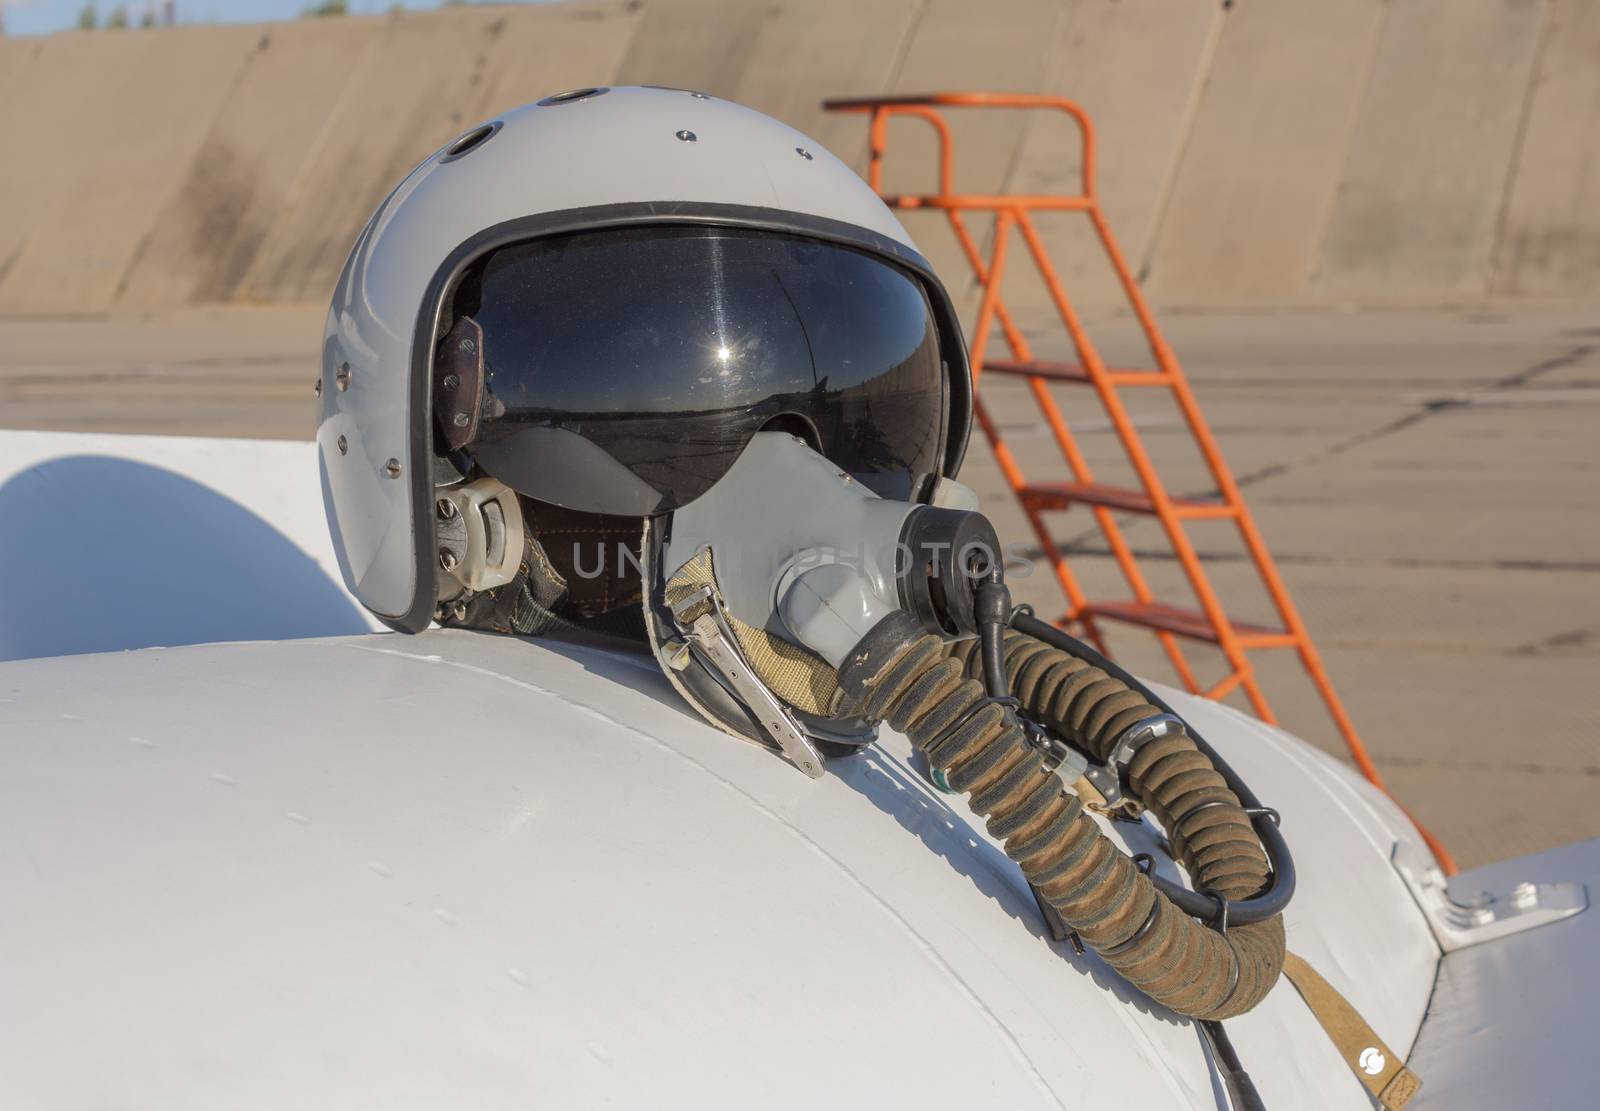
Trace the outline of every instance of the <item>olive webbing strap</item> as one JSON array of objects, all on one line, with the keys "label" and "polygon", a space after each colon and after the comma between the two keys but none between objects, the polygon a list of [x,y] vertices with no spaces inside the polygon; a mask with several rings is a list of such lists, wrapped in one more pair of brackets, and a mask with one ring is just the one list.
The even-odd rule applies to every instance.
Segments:
[{"label": "olive webbing strap", "polygon": [[568,595],[567,582],[551,564],[540,542],[529,531],[524,538],[524,552],[515,577],[508,583],[478,592],[459,605],[456,613],[446,605],[439,623],[538,637],[561,627],[573,627],[572,623],[558,614]]},{"label": "olive webbing strap", "polygon": [[1400,1111],[1420,1089],[1422,1082],[1378,1036],[1349,1002],[1302,958],[1288,951],[1282,971],[1290,980],[1356,1077],[1386,1111]]},{"label": "olive webbing strap", "polygon": [[[749,624],[728,612],[728,625],[755,675],[782,701],[804,712],[824,716],[831,715],[838,692],[838,671],[815,653]],[[702,550],[675,572],[663,589],[668,606],[674,606],[701,588],[709,586],[721,598],[721,591],[716,581],[711,548]],[[695,620],[710,613],[714,603],[708,601],[680,616],[680,620]]]}]

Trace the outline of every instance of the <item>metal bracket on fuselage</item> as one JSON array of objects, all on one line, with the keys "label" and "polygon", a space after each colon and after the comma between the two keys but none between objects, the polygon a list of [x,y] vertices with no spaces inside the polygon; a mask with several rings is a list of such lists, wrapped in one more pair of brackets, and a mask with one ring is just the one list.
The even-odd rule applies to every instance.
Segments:
[{"label": "metal bracket on fuselage", "polygon": [[1458,902],[1450,896],[1447,878],[1433,861],[1411,842],[1397,842],[1392,855],[1392,863],[1421,908],[1442,951],[1446,953],[1524,931],[1579,914],[1589,906],[1586,886],[1581,883],[1518,883],[1507,891],[1482,891],[1466,903]]}]

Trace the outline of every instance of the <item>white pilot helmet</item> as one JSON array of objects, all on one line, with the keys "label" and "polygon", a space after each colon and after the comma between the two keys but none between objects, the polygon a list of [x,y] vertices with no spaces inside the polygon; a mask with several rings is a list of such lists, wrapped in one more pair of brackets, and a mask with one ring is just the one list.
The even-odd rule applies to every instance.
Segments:
[{"label": "white pilot helmet", "polygon": [[[596,87],[548,98],[470,131],[412,171],[366,225],[339,280],[325,334],[319,454],[334,543],[349,587],[369,609],[398,630],[419,631],[434,619],[525,633],[574,606],[580,616],[630,613],[675,688],[714,725],[775,749],[808,775],[823,774],[823,754],[864,746],[881,720],[897,724],[948,786],[971,796],[1062,932],[1072,931],[1160,1004],[1213,1021],[1249,1010],[1274,986],[1285,957],[1281,911],[1294,887],[1287,845],[1247,787],[1150,692],[1090,648],[1010,607],[993,529],[954,483],[972,415],[969,369],[949,297],[889,210],[848,168],[797,131],[735,104],[680,90]],[[1147,873],[1098,830],[1061,772],[1083,773],[1092,756],[1105,784],[1161,817],[1197,891]],[[574,599],[588,580],[555,566],[562,536],[630,535],[642,560],[630,597],[605,575],[598,594]],[[1226,852],[1196,857],[1205,837],[1227,827]],[[863,559],[823,558],[860,540]],[[1131,753],[1163,745],[1136,775]],[[1218,913],[1227,937],[1194,919]]]},{"label": "white pilot helmet", "polygon": [[897,497],[920,475],[954,476],[966,448],[971,412],[970,375],[950,298],[899,222],[859,177],[812,139],[758,112],[705,94],[654,87],[582,88],[546,98],[470,130],[416,167],[378,208],[360,235],[339,278],[325,326],[318,442],[324,498],[340,566],[351,593],[391,628],[418,632],[440,613],[440,603],[509,581],[524,553],[510,493],[570,512],[648,518],[686,503],[716,481],[758,429],[776,427],[801,434],[841,468]]}]

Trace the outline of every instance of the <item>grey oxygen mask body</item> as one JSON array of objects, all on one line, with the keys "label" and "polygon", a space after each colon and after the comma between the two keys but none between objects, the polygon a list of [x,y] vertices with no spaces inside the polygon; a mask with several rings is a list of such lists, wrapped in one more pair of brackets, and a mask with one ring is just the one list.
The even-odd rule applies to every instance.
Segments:
[{"label": "grey oxygen mask body", "polygon": [[839,716],[838,668],[867,633],[892,613],[908,612],[928,631],[953,639],[974,635],[973,588],[1000,557],[997,537],[968,489],[945,478],[931,483],[924,502],[882,499],[788,432],[757,433],[731,469],[703,495],[666,517],[651,520],[644,545],[647,619],[652,650],[677,689],[707,720],[731,733],[774,747],[809,775],[820,775],[829,746],[857,746],[872,741],[876,730],[865,721]]}]

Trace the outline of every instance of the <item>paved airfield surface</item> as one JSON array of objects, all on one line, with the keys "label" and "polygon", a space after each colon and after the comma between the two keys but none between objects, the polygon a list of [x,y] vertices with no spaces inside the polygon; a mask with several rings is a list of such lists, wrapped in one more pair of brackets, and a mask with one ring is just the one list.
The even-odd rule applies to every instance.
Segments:
[{"label": "paved airfield surface", "polygon": [[[1600,313],[1463,311],[1445,312],[1164,314],[1163,323],[1345,700],[1395,793],[1470,866],[1600,834],[1600,742],[1600,585]],[[0,319],[0,427],[290,438],[309,438],[323,310],[309,307],[213,310],[89,319]],[[1175,493],[1203,494],[1208,483],[1176,409],[1154,392],[1125,392],[1139,431]],[[1066,478],[1049,432],[1020,383],[993,378],[983,393],[1026,474],[1043,482]],[[1256,654],[1264,687],[1287,727],[1333,752],[1343,747],[1291,653]],[[1229,526],[1213,522],[1189,526],[1226,604],[1241,619],[1270,620],[1271,611]],[[1129,485],[1133,479],[1102,410],[1087,388],[1063,385],[1055,391],[1100,481]],[[1078,574],[1093,597],[1123,599],[1129,594],[1088,512],[1080,508],[1052,518]],[[1003,538],[1026,546],[1033,539],[980,438],[962,477],[981,492]],[[1127,533],[1158,596],[1190,605],[1183,578],[1154,522],[1128,517]],[[1123,661],[1155,679],[1172,677],[1148,633],[1117,629],[1110,644]],[[1130,321],[1108,318],[1092,329],[1109,363],[1148,366]],[[1051,616],[1062,608],[1049,571],[1013,578],[1013,592]],[[1042,318],[1034,322],[1041,356],[1069,357]],[[1220,678],[1222,663],[1196,647],[1190,655],[1203,677]]]}]

